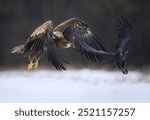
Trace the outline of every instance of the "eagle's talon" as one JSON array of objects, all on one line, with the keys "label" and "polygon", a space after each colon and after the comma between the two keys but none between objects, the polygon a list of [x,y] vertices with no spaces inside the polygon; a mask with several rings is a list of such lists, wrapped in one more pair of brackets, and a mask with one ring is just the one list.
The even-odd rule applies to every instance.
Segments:
[{"label": "eagle's talon", "polygon": [[38,68],[38,60],[36,60],[33,64],[32,60],[28,66],[28,71],[35,70]]},{"label": "eagle's talon", "polygon": [[29,65],[28,66],[28,71],[31,71],[33,69],[34,65],[35,64],[31,61]]},{"label": "eagle's talon", "polygon": [[37,59],[33,66],[33,70],[34,68],[36,70],[38,67],[38,61]]}]

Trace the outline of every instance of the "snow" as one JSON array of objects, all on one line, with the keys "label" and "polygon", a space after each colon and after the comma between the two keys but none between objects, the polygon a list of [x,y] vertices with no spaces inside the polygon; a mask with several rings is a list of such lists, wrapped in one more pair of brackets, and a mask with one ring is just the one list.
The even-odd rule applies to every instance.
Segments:
[{"label": "snow", "polygon": [[0,71],[0,102],[9,103],[7,102],[16,103],[16,102],[23,103],[21,102],[30,103],[36,102],[44,103],[57,102],[61,103],[65,102],[74,103],[80,102],[84,103],[99,102],[150,102],[150,75],[141,73],[136,71],[129,71],[130,74],[124,75],[119,71],[112,71],[94,70],[82,69],[80,70],[69,70],[64,72],[45,70],[40,70],[29,72],[25,70],[21,70],[19,71],[15,70],[5,71]]}]

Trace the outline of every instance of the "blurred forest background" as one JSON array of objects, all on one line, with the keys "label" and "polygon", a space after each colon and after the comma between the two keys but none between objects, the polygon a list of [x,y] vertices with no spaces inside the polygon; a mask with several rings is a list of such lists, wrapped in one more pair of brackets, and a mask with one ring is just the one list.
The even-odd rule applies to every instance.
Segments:
[{"label": "blurred forest background", "polygon": [[[150,13],[149,15],[150,7],[150,0],[135,0],[137,1],[131,0],[0,0],[0,68],[11,67],[17,67],[26,65],[28,61],[21,55],[14,55],[10,54],[10,51],[14,46],[22,44],[33,31],[33,30],[44,22],[50,19],[53,20],[55,26],[63,21],[72,17],[76,17],[88,23],[101,39],[103,40],[106,47],[109,51],[113,51],[117,40],[117,35],[115,30],[115,26],[116,18],[119,18],[121,16],[126,16],[133,26],[134,30],[134,40],[132,44],[132,48],[131,48],[127,58],[127,63],[129,66],[141,68],[144,67],[144,68],[150,65],[150,39],[149,41],[150,35]],[[79,66],[81,65],[85,67],[96,66],[100,67],[102,65],[106,65],[105,61],[93,64],[88,60],[84,57],[70,49],[71,50],[63,50],[68,58],[72,65],[70,66]],[[41,64],[45,66],[48,65],[48,61],[43,57]]]}]

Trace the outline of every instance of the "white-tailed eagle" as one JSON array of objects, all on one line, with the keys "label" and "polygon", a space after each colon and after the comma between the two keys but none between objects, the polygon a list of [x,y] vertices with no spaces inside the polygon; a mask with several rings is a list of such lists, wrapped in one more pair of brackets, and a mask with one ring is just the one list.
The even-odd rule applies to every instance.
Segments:
[{"label": "white-tailed eagle", "polygon": [[[88,48],[89,47],[91,47],[95,49],[96,50],[101,50],[105,51],[104,47],[102,42],[98,37],[92,30],[87,23],[76,18],[72,18],[70,19],[65,21],[60,24],[54,28],[53,26],[53,22],[50,20],[44,23],[36,29],[35,30],[28,38],[25,43],[12,49],[11,53],[19,53],[19,54],[23,53],[28,57],[29,61],[28,70],[37,69],[38,65],[38,60],[39,62],[40,57],[46,53],[48,54],[48,60],[55,66],[57,70],[66,70],[66,69],[63,64],[63,62],[64,62],[68,63],[59,52],[58,48],[67,48],[71,47],[75,49],[77,51],[84,55],[92,61],[100,61],[103,57],[99,54],[94,54],[88,51]],[[89,46],[87,47],[84,46]]]}]

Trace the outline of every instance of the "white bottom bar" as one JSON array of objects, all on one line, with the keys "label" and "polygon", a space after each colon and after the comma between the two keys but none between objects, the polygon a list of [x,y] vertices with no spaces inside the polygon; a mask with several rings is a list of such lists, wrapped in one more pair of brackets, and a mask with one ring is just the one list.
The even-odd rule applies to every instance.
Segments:
[{"label": "white bottom bar", "polygon": [[142,120],[142,119],[146,120],[150,120],[150,104],[148,103],[139,103],[141,104],[133,103],[49,103],[51,104],[43,103],[31,103],[6,103],[2,104],[1,102],[0,107],[0,119],[3,120],[89,120],[109,120]]}]

